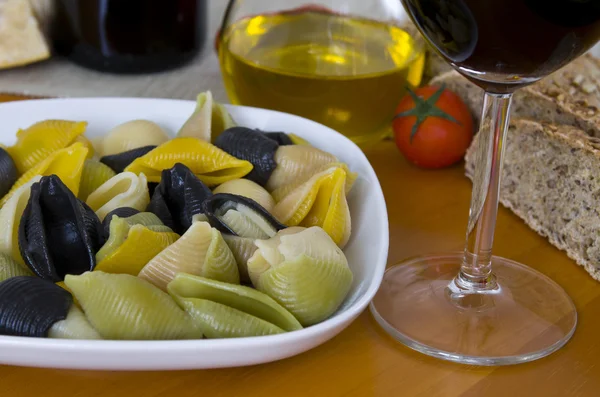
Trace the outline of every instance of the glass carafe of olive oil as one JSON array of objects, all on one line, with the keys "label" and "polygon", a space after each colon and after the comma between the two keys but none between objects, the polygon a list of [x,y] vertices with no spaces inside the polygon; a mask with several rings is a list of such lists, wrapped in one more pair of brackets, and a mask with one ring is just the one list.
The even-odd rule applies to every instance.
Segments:
[{"label": "glass carafe of olive oil", "polygon": [[360,145],[377,141],[388,134],[395,110],[407,87],[419,86],[424,66],[423,46],[411,35],[396,25],[366,18],[351,16],[312,6],[283,11],[267,12],[242,17],[224,27],[220,38],[219,52],[222,75],[231,103],[272,109],[299,115],[324,124],[344,134]]}]

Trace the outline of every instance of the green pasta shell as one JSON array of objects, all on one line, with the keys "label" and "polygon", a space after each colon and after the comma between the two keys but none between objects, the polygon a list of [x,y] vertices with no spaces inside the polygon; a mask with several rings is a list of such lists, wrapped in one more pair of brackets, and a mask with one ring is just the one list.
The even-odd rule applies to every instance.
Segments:
[{"label": "green pasta shell", "polygon": [[302,330],[302,326],[294,316],[274,300],[265,294],[250,287],[221,282],[187,274],[180,273],[168,284],[168,291],[175,300],[181,305],[181,301],[186,298],[203,299],[222,304],[259,318],[273,324],[286,331]]},{"label": "green pasta shell", "polygon": [[116,175],[112,169],[106,165],[96,160],[85,160],[81,177],[78,198],[83,201],[86,201],[89,195],[107,181]]},{"label": "green pasta shell", "polygon": [[222,234],[223,238],[232,252],[238,266],[238,270],[240,275],[240,282],[246,284],[250,284],[250,279],[248,274],[247,263],[248,259],[253,255],[257,248],[253,241],[256,239],[230,235],[226,234]]},{"label": "green pasta shell", "polygon": [[72,304],[66,318],[55,323],[51,327],[48,332],[48,337],[62,339],[103,339],[100,335],[89,322],[82,311],[74,304]]},{"label": "green pasta shell", "polygon": [[237,265],[231,251],[223,239],[220,232],[210,226],[208,222],[194,222],[190,228],[176,241],[150,260],[137,276],[152,283],[163,290],[167,291],[167,284],[174,278],[177,273],[187,273],[227,282],[239,284],[240,280]]},{"label": "green pasta shell", "polygon": [[181,305],[191,317],[197,326],[207,338],[229,338],[258,336],[278,334],[284,332],[282,329],[268,322],[251,315],[225,305],[207,300],[191,298],[181,298]]},{"label": "green pasta shell", "polygon": [[294,315],[303,326],[313,325],[324,320],[334,313],[342,303],[349,291],[353,280],[353,276],[343,252],[322,228],[316,226],[305,229],[297,227],[285,229],[269,240],[256,240],[258,249],[248,261],[248,272],[254,286],[274,299]]},{"label": "green pasta shell", "polygon": [[26,267],[19,264],[9,255],[4,253],[0,253],[0,281],[3,281],[9,278],[20,276],[33,276],[34,274]]},{"label": "green pasta shell", "polygon": [[93,271],[77,276],[68,275],[65,279],[65,283],[75,296],[83,309],[88,320],[104,339],[133,340],[154,340],[187,339],[202,338],[202,333],[189,316],[183,311],[179,307],[169,295],[140,278],[126,274],[111,274],[98,271]]}]

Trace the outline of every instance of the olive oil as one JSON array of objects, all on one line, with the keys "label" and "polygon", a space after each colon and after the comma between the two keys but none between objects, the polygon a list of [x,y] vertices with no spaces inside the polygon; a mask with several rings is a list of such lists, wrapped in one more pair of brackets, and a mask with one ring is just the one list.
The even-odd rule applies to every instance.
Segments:
[{"label": "olive oil", "polygon": [[227,92],[231,103],[272,109],[292,113],[320,122],[344,134],[359,143],[378,140],[388,132],[396,108],[408,85],[414,87],[420,83],[424,64],[423,50],[408,33],[398,27],[370,20],[354,18],[323,12],[305,11],[253,16],[238,21],[229,27],[223,36],[219,49],[221,68]]}]

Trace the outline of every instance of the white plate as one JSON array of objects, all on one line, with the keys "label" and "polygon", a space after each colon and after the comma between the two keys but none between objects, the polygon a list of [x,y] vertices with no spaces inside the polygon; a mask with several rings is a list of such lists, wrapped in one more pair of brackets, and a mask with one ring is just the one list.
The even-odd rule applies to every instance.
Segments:
[{"label": "white plate", "polygon": [[[381,282],[387,259],[389,239],[386,205],[378,179],[367,159],[357,146],[340,134],[320,124],[300,117],[273,111],[246,107],[228,106],[229,111],[240,125],[272,131],[293,132],[305,138],[315,146],[336,155],[360,176],[349,195],[349,202],[352,218],[352,237],[344,250],[354,275],[354,283],[348,297],[338,312],[326,321],[302,330],[278,335],[235,339],[167,341],[88,341],[0,336],[0,364],[63,368],[117,370],[158,370],[214,368],[249,365],[278,360],[304,352],[326,342],[344,329],[362,312],[373,297]],[[153,120],[172,133],[176,132],[194,109],[196,103],[187,101],[155,99],[105,98],[83,98],[22,101],[0,104],[0,142],[6,145],[14,143],[16,131],[40,120],[55,118],[88,121],[87,137],[100,136],[119,123],[139,118]]]}]

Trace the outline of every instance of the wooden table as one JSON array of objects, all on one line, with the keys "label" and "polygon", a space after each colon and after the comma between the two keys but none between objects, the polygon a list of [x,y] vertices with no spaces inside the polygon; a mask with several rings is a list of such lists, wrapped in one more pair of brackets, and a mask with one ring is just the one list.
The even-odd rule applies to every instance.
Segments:
[{"label": "wooden table", "polygon": [[[449,397],[544,396],[600,396],[600,303],[600,285],[563,253],[553,247],[505,208],[500,208],[497,227],[495,253],[530,265],[556,280],[572,297],[579,312],[579,325],[571,341],[562,349],[550,356],[535,362],[507,367],[472,367],[444,362],[415,352],[394,341],[382,332],[367,310],[347,329],[334,339],[307,353],[278,362],[250,367],[214,370],[170,372],[97,372],[7,367],[0,367],[0,396],[20,397],[37,395],[50,397],[79,396],[141,397],[300,396],[320,397],[405,396]],[[401,156],[392,142],[384,142],[365,150],[380,179],[388,206],[390,222],[390,265],[409,256],[439,251],[462,249],[469,205],[471,184],[463,174],[463,164],[445,170],[427,171],[410,166]],[[15,96],[0,95],[0,101],[23,99]]]}]

